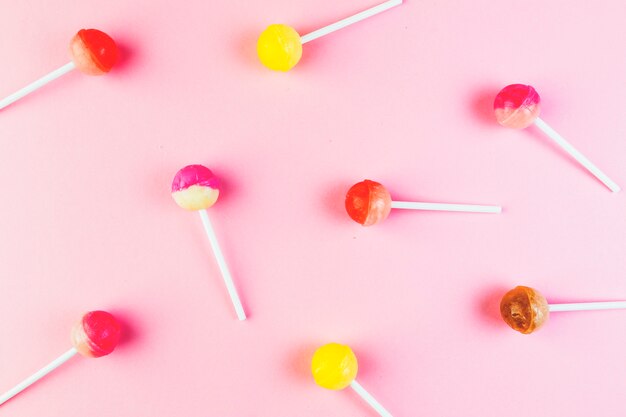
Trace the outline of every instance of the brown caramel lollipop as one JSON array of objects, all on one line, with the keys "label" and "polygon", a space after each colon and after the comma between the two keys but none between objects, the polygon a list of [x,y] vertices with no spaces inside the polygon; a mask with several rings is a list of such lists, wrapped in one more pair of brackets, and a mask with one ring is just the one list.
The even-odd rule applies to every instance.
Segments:
[{"label": "brown caramel lollipop", "polygon": [[550,312],[567,311],[601,310],[610,309],[626,309],[626,301],[593,302],[581,303],[555,304],[549,304],[543,295],[535,289],[524,286],[518,286],[507,292],[502,298],[500,305],[500,312],[503,319],[511,328],[524,334],[529,334],[538,329],[547,321]]},{"label": "brown caramel lollipop", "polygon": [[529,287],[522,286],[518,286],[507,292],[503,297],[500,304],[500,312],[504,320],[511,328],[524,334],[529,334],[543,325],[547,320],[549,316],[549,307],[545,297],[535,290]]}]

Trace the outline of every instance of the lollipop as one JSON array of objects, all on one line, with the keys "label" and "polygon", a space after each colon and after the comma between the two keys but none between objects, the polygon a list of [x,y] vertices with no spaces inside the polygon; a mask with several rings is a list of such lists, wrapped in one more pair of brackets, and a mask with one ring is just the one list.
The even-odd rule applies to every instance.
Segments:
[{"label": "lollipop", "polygon": [[234,307],[236,313],[239,320],[245,320],[246,316],[231,275],[223,254],[219,246],[216,235],[209,219],[206,209],[214,205],[219,195],[219,181],[208,168],[201,165],[189,165],[178,171],[173,181],[171,190],[173,198],[178,205],[186,210],[197,211],[200,215],[205,230]]},{"label": "lollipop", "polygon": [[72,39],[70,43],[70,53],[73,60],[68,63],[0,101],[0,109],[5,107],[61,76],[76,68],[83,73],[89,75],[102,75],[109,72],[116,63],[118,59],[118,50],[116,45],[112,38],[105,33],[95,29],[81,29]]},{"label": "lollipop", "polygon": [[561,136],[539,117],[540,109],[540,98],[537,92],[532,86],[519,84],[514,84],[505,87],[499,92],[494,101],[494,108],[496,119],[502,126],[519,129],[525,128],[534,123],[542,131],[559,146],[604,184],[613,192],[618,192],[621,188],[596,166]]},{"label": "lollipop", "polygon": [[314,380],[320,386],[332,390],[341,390],[349,386],[383,417],[391,417],[392,415],[370,394],[355,380],[358,370],[358,363],[355,355],[349,346],[333,343],[319,347],[314,354],[312,361],[311,368]]},{"label": "lollipop", "polygon": [[369,180],[365,180],[352,186],[348,191],[345,202],[345,206],[350,218],[364,226],[370,226],[378,223],[386,219],[392,208],[403,209],[441,211],[473,212],[484,213],[500,213],[502,209],[500,206],[491,206],[459,204],[432,203],[392,201],[389,193],[383,185],[377,182]]},{"label": "lollipop", "polygon": [[544,296],[536,290],[532,288],[523,286],[519,286],[507,292],[503,297],[501,301],[500,308],[501,315],[503,319],[511,328],[524,334],[528,334],[540,328],[548,319],[550,312],[567,311],[602,310],[609,309],[622,309],[626,308],[626,301],[602,302],[573,303],[565,304],[548,304]]},{"label": "lollipop", "polygon": [[308,42],[375,15],[401,4],[403,0],[388,0],[388,1],[327,26],[302,36],[294,29],[288,25],[280,24],[272,24],[266,30],[261,33],[257,43],[257,51],[259,58],[263,65],[270,69],[280,71],[287,71],[294,67],[300,60],[302,53],[302,45]]},{"label": "lollipop", "polygon": [[70,359],[78,353],[85,357],[94,358],[105,356],[113,352],[119,342],[120,334],[120,326],[113,315],[104,311],[93,311],[85,314],[78,323],[75,324],[72,330],[71,337],[73,347],[68,351],[5,393],[0,398],[0,405],[7,401]]}]

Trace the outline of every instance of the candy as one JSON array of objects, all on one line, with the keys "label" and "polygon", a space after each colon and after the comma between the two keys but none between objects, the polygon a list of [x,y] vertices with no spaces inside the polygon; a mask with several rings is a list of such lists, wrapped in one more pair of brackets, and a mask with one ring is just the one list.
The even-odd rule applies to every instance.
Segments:
[{"label": "candy", "polygon": [[189,210],[199,210],[206,209],[214,205],[219,196],[219,190],[220,186],[218,178],[207,168],[201,165],[189,165],[178,171],[172,183],[171,189],[173,198],[178,205],[183,208]]},{"label": "candy", "polygon": [[257,43],[257,51],[260,61],[269,69],[280,71],[287,71],[294,67],[300,61],[302,54],[302,45],[300,36],[297,31],[289,26],[281,24],[273,24],[261,33]]},{"label": "candy", "polygon": [[496,97],[494,103],[494,110],[497,120],[502,126],[519,129],[527,127],[532,124],[539,115],[540,111],[540,98],[535,89],[531,86],[519,84],[514,84],[506,87],[501,90]]},{"label": "candy", "polygon": [[73,62],[80,71],[89,75],[102,75],[109,72],[117,62],[119,57],[118,49],[113,39],[105,33],[96,29],[81,29],[72,39],[70,45],[70,50]]},{"label": "candy", "polygon": [[69,51],[73,60],[5,98],[0,101],[0,109],[5,107],[33,92],[50,82],[77,68],[81,72],[88,75],[101,75],[109,72],[117,62],[119,57],[118,49],[113,39],[105,33],[95,29],[82,29],[71,39]]},{"label": "candy", "polygon": [[236,313],[239,320],[246,320],[246,315],[235,286],[229,269],[206,210],[215,204],[219,195],[219,181],[207,167],[200,165],[189,165],[178,171],[174,178],[171,188],[173,199],[179,206],[187,210],[197,211],[200,216],[204,229],[211,246]]},{"label": "candy", "polygon": [[286,72],[293,68],[300,60],[302,55],[302,45],[313,40],[389,9],[402,3],[402,0],[389,0],[376,6],[305,35],[301,36],[295,29],[287,25],[281,24],[273,24],[267,27],[260,35],[257,42],[257,54],[262,64],[268,68],[273,70]]},{"label": "candy", "polygon": [[509,326],[515,330],[525,334],[531,333],[541,327],[547,320],[549,316],[549,308],[546,299],[538,292],[531,288],[523,286],[519,286],[507,292],[503,297],[501,301],[500,308],[501,315],[503,319]]},{"label": "candy", "polygon": [[579,151],[575,148],[539,117],[540,111],[540,97],[536,90],[530,85],[517,84],[513,84],[505,87],[498,93],[494,101],[494,110],[496,118],[499,124],[506,127],[518,129],[523,129],[533,124],[541,130],[560,147],[597,178],[607,186],[612,192],[618,192],[621,188],[595,165]]},{"label": "candy", "polygon": [[391,198],[390,194],[384,186],[377,182],[369,180],[365,180],[352,186],[347,192],[345,202],[345,208],[351,218],[364,226],[370,226],[385,220],[388,216],[391,210]]},{"label": "candy", "polygon": [[524,334],[529,334],[540,328],[547,322],[550,312],[569,311],[604,310],[607,309],[626,309],[626,301],[595,302],[579,303],[555,304],[548,304],[545,297],[538,291],[532,288],[524,286],[518,286],[507,292],[502,298],[500,305],[500,312],[503,319],[512,329]]},{"label": "candy", "polygon": [[358,366],[357,359],[349,346],[334,343],[330,343],[318,348],[314,354],[311,366],[312,373],[316,383],[322,387],[333,390],[340,390],[349,386],[356,377],[358,370]]},{"label": "candy", "polygon": [[401,209],[448,211],[476,212],[485,213],[500,213],[502,209],[498,206],[491,206],[460,204],[436,203],[408,202],[392,201],[390,194],[384,186],[377,182],[369,180],[364,180],[352,186],[347,192],[345,202],[345,207],[348,214],[354,221],[364,226],[370,226],[378,223],[387,218],[392,208]]},{"label": "candy", "polygon": [[321,387],[332,390],[341,390],[349,386],[359,395],[376,411],[383,417],[391,417],[390,413],[368,392],[355,380],[358,372],[358,363],[355,355],[349,346],[343,345],[336,343],[329,343],[318,348],[314,354],[311,363],[311,372],[316,383]]},{"label": "candy", "polygon": [[73,347],[50,363],[24,380],[7,392],[0,396],[0,405],[7,401],[63,364],[79,353],[84,357],[93,358],[101,357],[112,353],[120,340],[121,328],[114,316],[107,312],[103,311],[94,311],[84,314],[80,321],[72,328],[71,336]]},{"label": "candy", "polygon": [[95,311],[85,314],[83,317],[72,329],[72,342],[77,351],[83,356],[96,358],[107,355],[113,352],[119,341],[121,329],[114,316],[107,312],[101,311]]}]

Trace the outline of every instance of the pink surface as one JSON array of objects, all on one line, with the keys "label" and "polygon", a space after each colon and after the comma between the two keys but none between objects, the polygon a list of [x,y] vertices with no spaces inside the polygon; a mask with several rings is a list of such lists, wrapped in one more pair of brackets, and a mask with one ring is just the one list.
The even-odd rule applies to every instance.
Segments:
[{"label": "pink surface", "polygon": [[[626,311],[555,314],[541,331],[526,337],[511,330],[498,317],[499,296],[517,284],[531,285],[555,302],[626,299],[626,193],[612,194],[532,128],[518,131],[498,126],[491,109],[495,94],[508,83],[528,83],[541,92],[543,118],[620,184],[626,185],[624,103],[626,99],[625,4],[622,0],[488,1],[412,1],[366,22],[305,45],[301,63],[289,74],[270,72],[256,60],[256,36],[270,23],[286,22],[304,33],[372,5],[374,1],[283,0],[235,2],[90,0],[55,2],[25,0],[5,6],[0,16],[2,96],[69,61],[67,44],[79,28],[97,27],[111,35],[121,49],[121,62],[104,77],[87,77],[76,71],[0,112],[0,176],[4,184],[0,224],[0,392],[70,348],[70,327],[83,311],[105,309],[120,319],[125,332],[115,353],[97,360],[76,358],[0,408],[0,414],[15,417],[86,415],[93,417],[238,416],[374,416],[353,392],[330,392],[316,386],[308,370],[315,347],[333,341],[351,345],[360,361],[359,382],[396,416],[624,416]],[[191,163],[207,164],[223,182],[222,195],[210,214],[250,319],[237,322],[197,215],[183,211],[170,199],[169,186],[178,168]],[[348,219],[343,206],[346,189],[366,177],[382,182],[396,199],[504,205],[503,215],[398,212],[376,228],[365,228]]]}]

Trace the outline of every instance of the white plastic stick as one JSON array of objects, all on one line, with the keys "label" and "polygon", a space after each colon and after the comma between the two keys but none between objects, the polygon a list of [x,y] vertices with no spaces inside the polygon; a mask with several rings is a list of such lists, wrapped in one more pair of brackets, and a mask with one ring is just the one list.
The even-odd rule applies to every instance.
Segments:
[{"label": "white plastic stick", "polygon": [[0,405],[4,403],[31,385],[48,374],[78,353],[75,348],[72,348],[44,367],[21,382],[13,388],[0,396]]},{"label": "white plastic stick", "polygon": [[354,379],[351,384],[351,388],[369,404],[373,409],[377,411],[380,416],[387,417],[393,417],[391,413],[384,408],[373,396],[369,393]]},{"label": "white plastic stick", "polygon": [[385,11],[395,6],[402,4],[403,0],[388,0],[383,3],[349,17],[327,26],[307,34],[301,37],[301,43],[304,44],[311,41],[360,21]]},{"label": "white plastic stick", "polygon": [[483,213],[501,213],[502,207],[498,206],[480,205],[457,204],[437,203],[409,202],[397,201],[391,201],[391,207],[397,209],[407,209],[420,210],[441,211],[468,212]]},{"label": "white plastic stick", "polygon": [[571,156],[605,185],[613,192],[618,192],[622,189],[594,164],[575,148],[553,129],[544,121],[540,118],[536,118],[534,124]]},{"label": "white plastic stick", "polygon": [[50,82],[75,69],[75,66],[74,62],[70,62],[57,69],[14,93],[0,101],[0,110],[7,106],[31,93]]},{"label": "white plastic stick", "polygon": [[570,311],[581,311],[596,310],[619,309],[626,309],[626,301],[613,301],[611,302],[596,302],[578,303],[556,304],[549,304],[549,312]]},{"label": "white plastic stick", "polygon": [[205,230],[224,280],[227,289],[232,301],[236,313],[239,320],[246,320],[246,315],[242,305],[231,275],[224,257],[218,243],[217,238],[211,224],[206,210],[198,210]]}]

